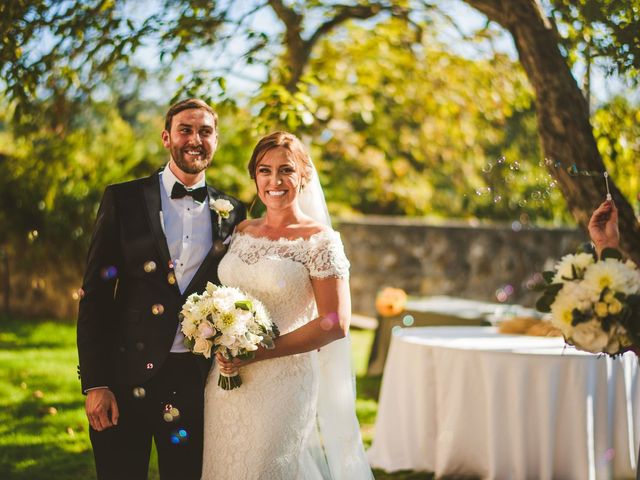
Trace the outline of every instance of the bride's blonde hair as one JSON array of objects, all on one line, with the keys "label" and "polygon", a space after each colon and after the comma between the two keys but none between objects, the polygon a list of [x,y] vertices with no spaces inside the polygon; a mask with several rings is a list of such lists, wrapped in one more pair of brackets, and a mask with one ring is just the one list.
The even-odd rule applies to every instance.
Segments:
[{"label": "bride's blonde hair", "polygon": [[248,167],[250,176],[255,182],[256,176],[256,169],[260,161],[266,153],[275,148],[283,148],[290,152],[295,162],[300,168],[302,178],[307,182],[311,177],[313,169],[312,163],[310,158],[300,139],[291,133],[283,131],[276,131],[260,139],[253,151]]}]

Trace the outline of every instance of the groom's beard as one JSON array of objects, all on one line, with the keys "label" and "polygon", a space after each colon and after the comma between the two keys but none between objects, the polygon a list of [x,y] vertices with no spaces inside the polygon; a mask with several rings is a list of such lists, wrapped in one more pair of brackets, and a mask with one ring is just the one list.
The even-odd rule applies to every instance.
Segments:
[{"label": "groom's beard", "polygon": [[210,151],[203,146],[195,147],[201,151],[201,155],[196,159],[187,154],[186,151],[195,149],[192,147],[187,147],[179,148],[171,144],[170,153],[172,158],[179,169],[188,174],[197,174],[205,170],[210,164],[214,153]]}]

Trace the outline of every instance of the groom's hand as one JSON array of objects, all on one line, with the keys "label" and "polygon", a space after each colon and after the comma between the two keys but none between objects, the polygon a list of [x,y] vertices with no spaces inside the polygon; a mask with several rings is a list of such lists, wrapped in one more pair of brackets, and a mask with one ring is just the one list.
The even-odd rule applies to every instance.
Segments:
[{"label": "groom's hand", "polygon": [[100,388],[88,391],[85,405],[87,417],[92,428],[97,431],[101,431],[118,424],[119,412],[115,396],[109,388]]}]

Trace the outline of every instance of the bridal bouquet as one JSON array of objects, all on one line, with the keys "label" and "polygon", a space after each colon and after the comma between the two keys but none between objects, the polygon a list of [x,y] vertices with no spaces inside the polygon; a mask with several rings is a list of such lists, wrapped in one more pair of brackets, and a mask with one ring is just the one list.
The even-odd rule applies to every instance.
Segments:
[{"label": "bridal bouquet", "polygon": [[620,252],[614,249],[605,249],[599,259],[588,253],[566,255],[556,264],[553,271],[542,273],[545,281],[544,293],[535,306],[542,312],[551,312],[552,322],[563,332],[566,342],[580,349],[595,353],[619,354],[633,347],[640,347],[640,273],[636,265],[630,261],[623,261]]},{"label": "bridal bouquet", "polygon": [[[219,352],[227,358],[251,359],[260,344],[269,349],[274,347],[274,340],[279,334],[277,327],[271,320],[262,303],[236,288],[230,287],[220,287],[208,282],[206,289],[202,294],[195,293],[189,296],[180,313],[181,329],[185,336],[185,346],[194,353],[203,355],[207,358]],[[217,384],[225,390],[237,389],[242,383],[237,372],[232,375],[220,374]]]}]

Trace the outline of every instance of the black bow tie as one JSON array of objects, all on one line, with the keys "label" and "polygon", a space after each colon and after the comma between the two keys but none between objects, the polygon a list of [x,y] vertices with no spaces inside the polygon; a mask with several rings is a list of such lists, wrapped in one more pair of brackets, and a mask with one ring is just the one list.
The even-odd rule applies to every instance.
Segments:
[{"label": "black bow tie", "polygon": [[178,182],[175,182],[172,189],[171,196],[172,199],[177,199],[182,198],[186,196],[190,196],[196,201],[202,203],[206,199],[207,195],[207,187],[203,186],[195,189],[189,190],[182,184]]}]

